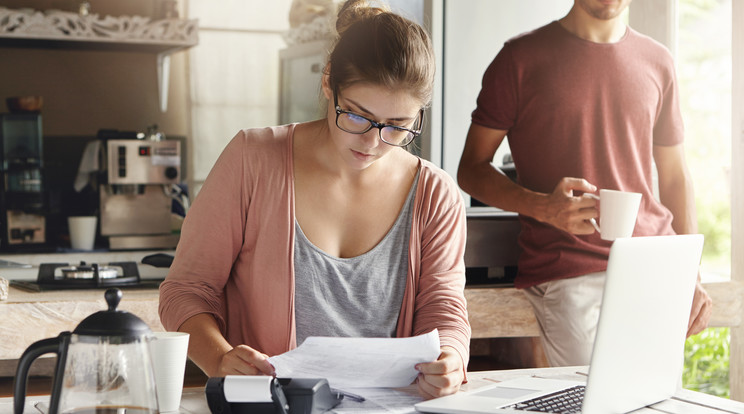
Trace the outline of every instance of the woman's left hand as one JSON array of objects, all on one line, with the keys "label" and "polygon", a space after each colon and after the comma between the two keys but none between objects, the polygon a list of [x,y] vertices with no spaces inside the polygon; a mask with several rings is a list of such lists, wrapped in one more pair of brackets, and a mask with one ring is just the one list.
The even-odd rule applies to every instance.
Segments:
[{"label": "woman's left hand", "polygon": [[420,373],[417,379],[418,388],[420,393],[424,398],[429,399],[452,394],[458,391],[464,379],[464,369],[461,356],[451,347],[442,347],[439,358],[435,362],[417,364],[416,368]]}]

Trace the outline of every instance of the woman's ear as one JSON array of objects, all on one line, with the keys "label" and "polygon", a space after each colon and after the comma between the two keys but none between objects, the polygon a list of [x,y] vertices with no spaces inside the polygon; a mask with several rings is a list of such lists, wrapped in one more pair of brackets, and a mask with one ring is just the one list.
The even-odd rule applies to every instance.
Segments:
[{"label": "woman's ear", "polygon": [[324,69],[321,81],[321,85],[323,93],[326,99],[330,101],[333,95],[331,86],[330,85],[330,63],[327,63]]}]

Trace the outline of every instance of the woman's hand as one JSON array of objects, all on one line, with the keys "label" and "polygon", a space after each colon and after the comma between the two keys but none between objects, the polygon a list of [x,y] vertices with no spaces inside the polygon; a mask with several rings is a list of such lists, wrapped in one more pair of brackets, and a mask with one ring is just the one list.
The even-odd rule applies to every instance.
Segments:
[{"label": "woman's hand", "polygon": [[435,362],[417,364],[416,368],[420,373],[417,379],[418,387],[420,393],[424,398],[429,399],[452,394],[458,391],[464,379],[464,369],[461,356],[451,347],[442,347],[439,358]]},{"label": "woman's hand", "polygon": [[226,353],[222,356],[218,366],[218,376],[233,375],[275,375],[274,367],[269,363],[267,355],[257,351],[246,345],[239,345]]}]

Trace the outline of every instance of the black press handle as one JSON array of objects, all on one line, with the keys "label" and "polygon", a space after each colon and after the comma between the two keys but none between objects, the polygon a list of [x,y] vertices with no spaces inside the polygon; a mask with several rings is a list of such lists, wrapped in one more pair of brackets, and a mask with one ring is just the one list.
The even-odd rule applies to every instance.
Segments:
[{"label": "black press handle", "polygon": [[69,343],[70,332],[63,332],[58,337],[45,339],[35,342],[26,349],[20,358],[14,380],[14,414],[22,414],[24,410],[28,378],[29,369],[33,361],[42,355],[49,353],[57,353],[57,366],[55,370],[52,393],[52,399],[50,402],[50,414],[56,413],[61,384],[61,378],[66,358],[67,347]]}]

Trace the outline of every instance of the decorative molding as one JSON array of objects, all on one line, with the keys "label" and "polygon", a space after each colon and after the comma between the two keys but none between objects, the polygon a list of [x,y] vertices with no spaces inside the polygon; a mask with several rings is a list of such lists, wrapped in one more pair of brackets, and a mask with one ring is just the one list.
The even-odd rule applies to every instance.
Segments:
[{"label": "decorative molding", "polygon": [[0,7],[0,38],[9,38],[55,40],[99,41],[104,42],[171,44],[175,46],[192,46],[198,44],[198,20],[169,19],[155,20],[141,16],[100,16],[96,14],[85,15],[57,10],[39,11],[28,9],[9,9]]}]

